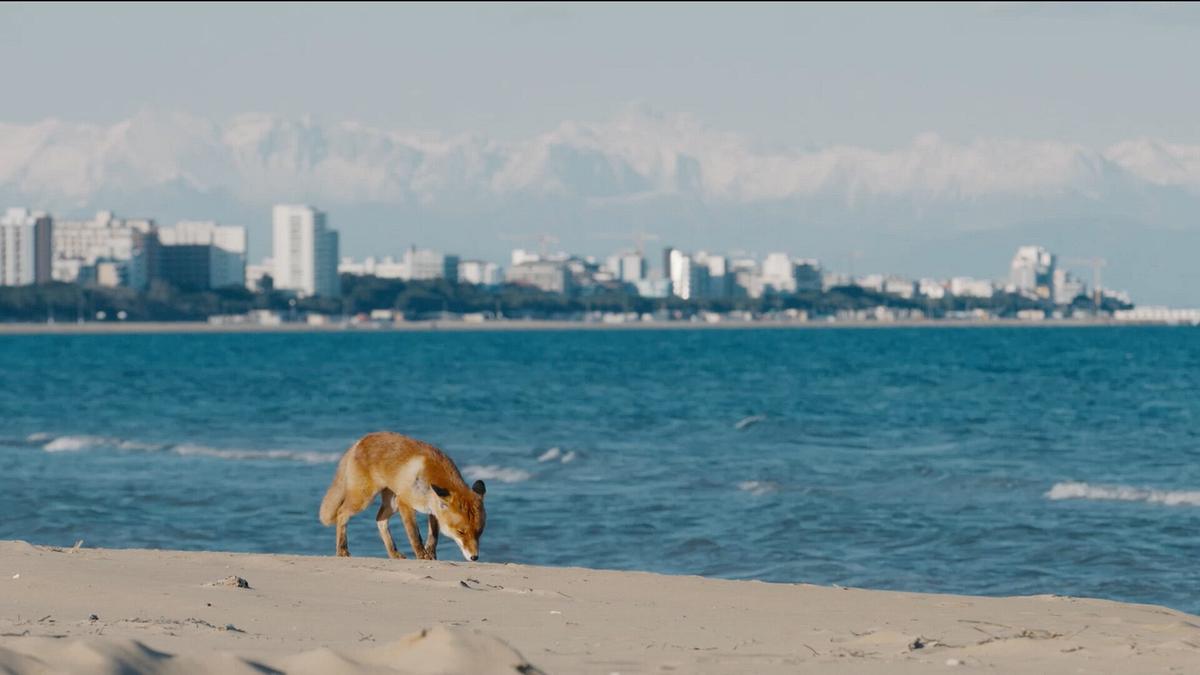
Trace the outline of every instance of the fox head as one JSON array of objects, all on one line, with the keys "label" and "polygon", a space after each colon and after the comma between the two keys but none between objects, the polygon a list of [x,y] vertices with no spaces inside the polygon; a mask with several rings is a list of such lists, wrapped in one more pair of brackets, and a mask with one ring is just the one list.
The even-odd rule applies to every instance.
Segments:
[{"label": "fox head", "polygon": [[486,515],[483,498],[487,489],[482,480],[476,480],[468,492],[458,490],[452,491],[436,485],[430,485],[438,498],[435,515],[438,521],[439,532],[446,535],[458,544],[465,559],[472,561],[478,560],[479,542],[486,524]]}]

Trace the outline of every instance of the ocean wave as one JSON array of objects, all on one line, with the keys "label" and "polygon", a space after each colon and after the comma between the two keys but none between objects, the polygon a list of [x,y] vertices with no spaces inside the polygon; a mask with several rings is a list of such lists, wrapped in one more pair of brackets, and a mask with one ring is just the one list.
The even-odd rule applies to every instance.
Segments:
[{"label": "ocean wave", "polygon": [[27,441],[40,444],[43,451],[51,453],[76,452],[101,448],[141,452],[169,452],[182,456],[201,456],[229,460],[270,460],[293,461],[314,464],[338,462],[342,454],[311,451],[279,449],[267,450],[237,449],[223,449],[194,444],[162,444],[94,435],[69,435],[57,436],[47,433],[39,433],[28,436]]},{"label": "ocean wave", "polygon": [[469,480],[494,480],[504,483],[514,483],[523,482],[531,478],[532,474],[523,470],[495,465],[468,465],[462,470]]},{"label": "ocean wave", "polygon": [[[97,436],[81,435],[69,435],[52,438],[41,447],[45,452],[76,452],[95,447],[114,447],[119,440]],[[49,437],[48,433],[43,437]],[[34,440],[31,435],[30,440]]]},{"label": "ocean wave", "polygon": [[552,447],[540,455],[537,459],[538,463],[543,463],[557,460],[561,463],[565,464],[574,461],[577,457],[577,453],[573,450],[563,453],[559,447]]},{"label": "ocean wave", "polygon": [[746,417],[737,422],[733,427],[737,430],[742,430],[766,420],[766,416],[760,414]]},{"label": "ocean wave", "polygon": [[286,450],[282,449],[270,450],[222,449],[190,444],[181,444],[171,448],[172,453],[183,456],[200,456],[239,461],[254,460],[278,460],[295,461],[312,464],[331,463],[337,462],[343,453],[328,453],[312,451]]},{"label": "ocean wave", "polygon": [[774,492],[779,489],[779,484],[771,481],[755,481],[742,481],[737,484],[737,488],[742,491],[748,492],[756,497]]},{"label": "ocean wave", "polygon": [[1144,502],[1174,506],[1184,505],[1193,506],[1200,506],[1200,491],[1179,491],[1159,490],[1118,485],[1092,485],[1085,482],[1058,482],[1044,496],[1051,500],[1081,499],[1087,500]]}]

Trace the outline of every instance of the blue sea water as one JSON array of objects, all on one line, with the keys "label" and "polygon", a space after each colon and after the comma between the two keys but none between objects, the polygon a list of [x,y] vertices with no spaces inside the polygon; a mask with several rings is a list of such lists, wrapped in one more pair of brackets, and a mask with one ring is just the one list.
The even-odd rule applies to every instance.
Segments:
[{"label": "blue sea water", "polygon": [[[334,535],[315,516],[339,455],[366,431],[395,430],[441,445],[469,477],[487,480],[488,527],[481,550],[483,560],[627,569],[877,588],[997,595],[1051,593],[1151,602],[1200,613],[1200,333],[1192,328],[1108,328],[576,331],[519,332],[75,335],[0,337],[0,536],[43,544],[163,548],[332,554]],[[382,556],[371,507],[351,521],[350,544],[354,555]]]}]

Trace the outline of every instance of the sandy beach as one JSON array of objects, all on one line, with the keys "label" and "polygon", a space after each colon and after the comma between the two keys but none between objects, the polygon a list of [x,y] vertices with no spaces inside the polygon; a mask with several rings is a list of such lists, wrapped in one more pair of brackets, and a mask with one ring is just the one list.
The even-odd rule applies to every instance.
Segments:
[{"label": "sandy beach", "polygon": [[1200,663],[1200,618],[1157,606],[1055,596],[995,598],[923,594],[510,564],[138,550],[63,549],[0,541],[0,671],[18,673],[74,672],[501,673],[783,673],[806,672],[900,673],[968,670],[994,672],[1187,672]]}]

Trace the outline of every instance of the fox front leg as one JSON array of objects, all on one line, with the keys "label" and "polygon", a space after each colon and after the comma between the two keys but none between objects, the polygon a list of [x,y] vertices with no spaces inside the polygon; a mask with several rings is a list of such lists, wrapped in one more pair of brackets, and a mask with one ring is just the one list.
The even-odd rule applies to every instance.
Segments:
[{"label": "fox front leg", "polygon": [[428,554],[422,541],[418,525],[415,516],[415,511],[410,507],[402,503],[397,503],[397,509],[400,514],[414,554],[419,559],[433,559]]},{"label": "fox front leg", "polygon": [[429,513],[428,520],[428,531],[425,546],[425,550],[429,559],[436,560],[436,550],[438,541],[439,529],[439,524],[435,515]]}]

